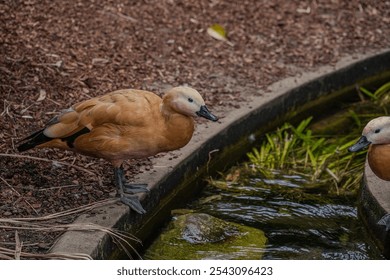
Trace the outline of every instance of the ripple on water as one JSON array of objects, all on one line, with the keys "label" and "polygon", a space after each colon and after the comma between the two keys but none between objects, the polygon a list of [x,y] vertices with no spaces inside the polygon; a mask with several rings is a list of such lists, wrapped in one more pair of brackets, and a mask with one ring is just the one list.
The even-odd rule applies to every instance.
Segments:
[{"label": "ripple on water", "polygon": [[[339,198],[335,199],[323,193],[314,193],[310,190],[310,199],[305,199],[306,180],[300,176],[284,176],[281,180],[268,180],[251,178],[251,184],[230,184],[228,188],[222,189],[207,188],[203,193],[203,199],[208,196],[214,196],[218,194],[219,200],[203,200],[207,203],[192,204],[197,211],[208,213],[222,219],[261,229],[265,232],[268,239],[268,244],[265,250],[264,259],[370,259],[381,258],[372,244],[366,240],[363,227],[358,218],[357,210],[353,203]],[[290,194],[292,188],[298,188],[303,194],[303,200]]]}]

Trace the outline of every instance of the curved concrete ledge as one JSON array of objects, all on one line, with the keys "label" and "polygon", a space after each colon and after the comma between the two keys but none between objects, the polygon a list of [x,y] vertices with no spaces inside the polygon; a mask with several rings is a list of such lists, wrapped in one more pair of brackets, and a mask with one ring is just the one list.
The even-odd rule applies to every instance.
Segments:
[{"label": "curved concrete ledge", "polygon": [[390,259],[390,231],[386,231],[386,226],[376,224],[385,215],[390,213],[390,181],[384,181],[377,177],[372,171],[367,162],[366,161],[365,167],[364,180],[363,180],[360,205],[360,213],[375,242],[384,256],[388,259]]},{"label": "curved concrete ledge", "polygon": [[[333,67],[324,67],[313,73],[307,73],[300,76],[286,79],[272,85],[267,93],[261,92],[250,101],[240,104],[242,108],[224,113],[219,123],[209,123],[198,126],[197,131],[189,145],[177,152],[153,159],[154,170],[141,173],[135,180],[141,182],[147,182],[151,190],[147,196],[143,195],[141,199],[148,214],[140,215],[130,212],[127,207],[117,204],[100,208],[93,214],[84,214],[77,218],[76,223],[94,223],[107,227],[114,227],[132,233],[146,243],[153,237],[170,214],[171,209],[178,206],[198,193],[203,182],[200,176],[205,176],[209,173],[233,163],[243,156],[249,147],[248,136],[259,135],[285,121],[293,118],[300,119],[320,112],[329,111],[327,105],[350,97],[346,92],[353,90],[356,84],[380,83],[390,79],[390,49],[379,54],[370,56],[364,55],[346,58]],[[99,232],[76,232],[68,231],[61,236],[53,247],[51,252],[74,253],[82,253],[87,254],[96,259],[118,258],[116,247],[106,234]]]}]

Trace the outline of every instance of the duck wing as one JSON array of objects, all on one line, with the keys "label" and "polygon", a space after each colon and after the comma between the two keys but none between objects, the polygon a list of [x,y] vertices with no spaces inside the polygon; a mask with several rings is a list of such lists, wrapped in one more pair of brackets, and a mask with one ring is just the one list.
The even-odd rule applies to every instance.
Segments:
[{"label": "duck wing", "polygon": [[108,124],[112,126],[140,126],[145,120],[145,116],[150,114],[154,107],[159,105],[161,98],[150,92],[130,89],[128,90],[119,90],[100,97],[93,98],[76,104],[71,107],[49,121],[44,128],[33,133],[20,141],[22,144],[17,147],[19,151],[24,151],[43,144],[46,148],[51,146],[49,142],[53,140],[61,140],[61,142],[53,142],[53,146],[58,148],[73,148],[73,142],[80,136],[90,132],[96,128]]}]

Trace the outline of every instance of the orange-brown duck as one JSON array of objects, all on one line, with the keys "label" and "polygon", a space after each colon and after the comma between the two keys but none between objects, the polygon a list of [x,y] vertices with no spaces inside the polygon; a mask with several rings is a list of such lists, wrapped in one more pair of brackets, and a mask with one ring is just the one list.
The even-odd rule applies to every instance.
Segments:
[{"label": "orange-brown duck", "polygon": [[175,87],[166,92],[162,98],[151,92],[141,90],[129,89],[115,91],[108,94],[81,102],[74,105],[49,121],[43,129],[33,133],[22,140],[22,144],[18,146],[18,151],[25,151],[35,147],[40,148],[57,148],[72,151],[89,156],[105,159],[113,164],[115,180],[121,201],[140,214],[145,212],[135,193],[148,191],[145,184],[129,184],[125,182],[122,165],[123,160],[149,157],[158,153],[178,149],[186,145],[191,139],[194,129],[194,122],[193,117],[198,116],[214,121],[219,120],[207,108],[201,95],[194,89],[187,87]]},{"label": "orange-brown duck", "polygon": [[[381,179],[386,181],[390,181],[390,117],[386,116],[382,116],[372,120],[364,127],[361,137],[356,144],[350,147],[349,151],[353,152],[358,151],[368,146],[367,160],[370,167],[374,174]],[[390,231],[390,213],[387,213],[376,223],[386,227],[386,231]]]}]

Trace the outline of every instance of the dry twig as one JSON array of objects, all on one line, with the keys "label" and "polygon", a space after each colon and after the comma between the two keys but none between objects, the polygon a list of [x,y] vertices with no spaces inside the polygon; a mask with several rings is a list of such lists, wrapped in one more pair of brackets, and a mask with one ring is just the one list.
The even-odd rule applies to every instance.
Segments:
[{"label": "dry twig", "polygon": [[119,198],[111,198],[100,201],[94,202],[90,204],[81,206],[71,209],[60,212],[55,213],[39,217],[33,217],[17,218],[13,218],[13,220],[18,221],[46,221],[63,217],[88,211],[90,211],[96,208],[111,204],[116,202],[119,201]]},{"label": "dry twig", "polygon": [[211,151],[208,153],[208,160],[206,165],[207,167],[207,173],[209,169],[209,164],[212,158],[211,155],[216,152],[219,152],[219,149],[215,149]]},{"label": "dry twig", "polygon": [[[101,226],[96,224],[90,223],[74,223],[65,225],[61,224],[47,225],[49,224],[26,221],[22,221],[15,219],[4,219],[0,218],[0,229],[16,230],[17,231],[24,230],[40,232],[51,232],[74,231],[100,231],[106,233],[131,257],[131,255],[126,248],[131,248],[137,255],[140,259],[141,257],[135,249],[130,243],[129,240],[140,242],[136,237],[123,233],[121,231]],[[19,247],[17,239],[16,242],[16,249],[13,253],[15,257],[18,256],[25,256],[23,252],[21,252],[21,244]],[[0,247],[0,255],[6,255],[11,250],[4,248]],[[20,252],[18,252],[18,248],[20,248]],[[17,236],[14,237],[18,238]]]},{"label": "dry twig", "polygon": [[16,260],[20,260],[20,258],[22,250],[22,242],[20,240],[19,235],[17,229],[15,232],[15,258]]},{"label": "dry twig", "polygon": [[[89,255],[80,253],[75,253],[71,254],[69,253],[49,253],[43,254],[33,253],[21,252],[19,256],[24,258],[41,259],[47,259],[68,260],[92,260],[92,259]],[[14,259],[14,251],[10,249],[3,247],[0,246],[0,259],[6,259],[10,260]]]},{"label": "dry twig", "polygon": [[35,254],[22,252],[22,244],[20,241],[18,232],[23,230],[33,232],[52,232],[75,231],[101,231],[109,235],[118,246],[124,250],[129,257],[131,257],[131,255],[127,248],[131,248],[140,259],[141,257],[129,241],[140,242],[137,238],[121,231],[101,226],[96,224],[90,223],[55,224],[50,223],[50,220],[57,219],[66,216],[91,210],[95,208],[110,204],[119,201],[115,198],[113,199],[108,199],[61,212],[40,217],[26,218],[0,218],[0,229],[9,230],[15,230],[15,250],[11,250],[0,246],[0,259],[15,259],[23,257],[27,258],[50,259],[90,259],[90,256],[82,254],[43,254]]}]

